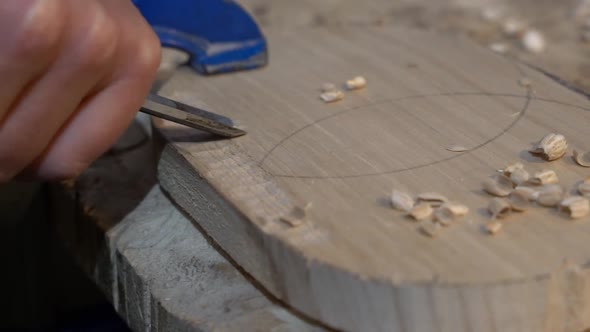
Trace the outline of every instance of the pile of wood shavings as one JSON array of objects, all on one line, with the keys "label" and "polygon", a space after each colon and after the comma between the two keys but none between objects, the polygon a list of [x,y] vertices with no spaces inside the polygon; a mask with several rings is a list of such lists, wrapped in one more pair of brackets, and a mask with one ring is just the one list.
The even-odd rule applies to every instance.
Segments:
[{"label": "pile of wood shavings", "polygon": [[438,193],[432,192],[425,192],[414,197],[402,191],[393,190],[391,197],[391,204],[394,209],[405,213],[407,217],[416,222],[424,222],[419,229],[421,233],[429,237],[436,237],[442,230],[451,226],[458,220],[468,214],[469,210],[467,206],[457,203],[451,202],[444,196]]},{"label": "pile of wood shavings", "polygon": [[[487,233],[493,235],[498,233],[502,228],[504,219],[508,218],[513,212],[523,212],[532,206],[548,208],[555,208],[561,213],[566,215],[571,219],[580,219],[590,215],[590,177],[586,178],[572,189],[578,194],[570,196],[562,185],[556,172],[549,169],[544,169],[531,175],[525,168],[522,163],[515,162],[508,165],[496,175],[483,182],[483,190],[489,195],[494,197],[490,202],[487,209],[490,215],[491,221],[484,227]],[[564,135],[553,133],[548,133],[528,152],[546,161],[555,161],[567,155],[568,144]],[[590,163],[586,164],[586,159],[590,156],[588,152],[580,153],[574,150],[572,158],[582,167],[589,167]]]},{"label": "pile of wood shavings", "polygon": [[[482,185],[484,192],[493,197],[487,208],[491,219],[484,227],[486,234],[495,235],[502,230],[505,220],[515,213],[522,213],[534,206],[549,208],[555,208],[562,214],[574,220],[590,216],[590,176],[578,183],[574,189],[577,195],[567,195],[565,190],[560,184],[559,177],[555,171],[546,169],[530,174],[521,162],[514,162],[507,165],[495,175],[485,180]],[[443,195],[433,192],[422,193],[414,197],[403,191],[393,190],[390,200],[393,209],[404,212],[408,218],[416,222],[423,222],[419,229],[421,233],[429,237],[435,237],[444,229],[454,224],[459,219],[468,214],[469,210],[467,206],[457,203],[452,203]],[[547,161],[555,161],[565,156],[569,146],[565,137],[559,134],[551,133],[544,136],[529,152],[533,155]],[[590,152],[580,152],[573,150],[572,159],[579,165],[583,167],[590,167]]]}]

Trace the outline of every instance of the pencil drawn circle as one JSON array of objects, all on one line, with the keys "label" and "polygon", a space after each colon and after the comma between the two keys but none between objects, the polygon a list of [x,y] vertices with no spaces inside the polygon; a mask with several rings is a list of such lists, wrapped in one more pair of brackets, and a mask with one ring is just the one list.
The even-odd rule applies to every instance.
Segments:
[{"label": "pencil drawn circle", "polygon": [[[554,101],[524,95],[474,92],[408,96],[381,101],[341,111],[304,126],[283,139],[265,155],[260,164],[266,171],[277,177],[321,179],[336,178],[353,178],[395,173],[426,167],[450,160],[483,147],[509,131],[525,114],[531,100],[559,103]],[[452,144],[466,145],[467,150],[459,153],[445,150]]]}]

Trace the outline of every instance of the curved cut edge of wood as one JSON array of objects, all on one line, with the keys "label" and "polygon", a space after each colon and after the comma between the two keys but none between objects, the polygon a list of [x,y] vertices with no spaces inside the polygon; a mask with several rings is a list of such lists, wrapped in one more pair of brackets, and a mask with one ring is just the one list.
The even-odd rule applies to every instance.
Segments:
[{"label": "curved cut edge of wood", "polygon": [[[306,315],[338,329],[366,331],[436,331],[442,326],[444,331],[491,331],[513,329],[516,321],[519,331],[570,331],[574,327],[580,330],[590,325],[590,270],[567,263],[552,274],[528,279],[475,285],[471,284],[445,285],[436,281],[415,283],[367,278],[324,262],[309,259],[295,246],[289,245],[288,240],[298,228],[291,229],[271,220],[259,220],[241,213],[243,207],[232,206],[220,192],[232,194],[230,188],[219,188],[220,183],[210,183],[205,179],[213,169],[195,171],[199,163],[193,152],[182,151],[169,144],[163,149],[158,168],[159,184],[181,208],[224,250],[243,268],[274,296]],[[259,170],[259,174],[240,179],[251,181],[246,187],[273,191],[272,205],[280,207],[275,210],[278,217],[297,205]],[[236,163],[240,169],[255,172],[256,163],[248,163],[235,146],[223,144],[224,154],[231,156],[232,160],[220,159],[218,163]],[[199,154],[199,159],[221,157],[211,155],[215,150],[208,150]],[[226,185],[232,184],[232,179],[218,175]],[[233,191],[234,195],[246,195],[250,192]]]},{"label": "curved cut edge of wood", "polygon": [[[439,124],[454,123],[449,132],[457,128],[490,129],[486,135],[471,133],[474,147],[482,136],[502,139],[494,146],[465,155],[472,158],[469,164],[452,163],[429,175],[423,168],[407,181],[409,191],[415,193],[429,183],[438,191],[451,185],[461,202],[480,207],[485,200],[469,191],[479,187],[479,181],[510,158],[517,158],[522,148],[548,131],[579,133],[570,138],[582,145],[589,112],[568,102],[583,99],[539,74],[481,49],[436,35],[416,35],[390,29],[361,29],[354,27],[331,30],[315,29],[286,34],[268,34],[275,60],[266,70],[199,80],[189,73],[180,71],[167,95],[243,121],[250,134],[237,141],[212,141],[210,137],[165,124],[158,127],[166,145],[159,163],[160,184],[221,248],[274,295],[306,315],[338,329],[360,331],[581,331],[590,325],[590,282],[588,266],[565,265],[561,270],[553,268],[566,256],[585,262],[590,223],[556,237],[555,229],[561,224],[542,217],[535,221],[537,230],[527,238],[532,220],[514,223],[511,231],[486,243],[470,236],[486,217],[481,214],[474,216],[475,222],[449,236],[448,241],[429,242],[407,224],[354,223],[369,212],[387,219],[389,210],[378,210],[372,199],[351,201],[347,195],[351,189],[371,197],[392,189],[381,180],[371,180],[365,183],[340,180],[326,187],[309,184],[325,174],[323,169],[350,166],[343,175],[355,174],[369,163],[354,163],[364,150],[364,141],[370,136],[374,145],[375,169],[382,170],[400,158],[391,152],[384,156],[377,149],[391,149],[385,143],[404,138],[403,142],[423,142],[410,149],[394,150],[412,157],[415,150],[447,156],[444,148],[449,142],[466,144],[463,138],[436,145],[420,137],[421,130],[401,131],[406,127],[423,126],[414,120],[430,118]],[[355,126],[361,114],[345,111],[396,96],[417,96],[426,94],[455,94],[460,100],[421,101],[413,99],[407,109],[434,110],[426,114],[390,113],[377,112],[363,128]],[[332,109],[317,100],[317,91],[308,83],[327,78],[336,82],[358,73],[371,77],[369,86],[357,94],[350,94]],[[322,132],[308,132],[290,149],[275,150],[275,144],[312,123],[323,123]],[[307,205],[294,197],[313,200],[310,223],[283,217]],[[525,96],[517,80],[526,74],[532,78],[537,99]],[[569,183],[582,175],[579,168],[565,172],[563,163],[559,178]],[[329,114],[349,114],[344,126],[322,122],[324,118],[335,119]],[[331,152],[341,152],[354,145],[356,152],[339,159],[322,157]],[[561,106],[571,108],[568,117],[554,114]],[[352,141],[342,141],[351,130],[358,130]],[[372,133],[392,133],[394,129],[399,131],[385,139]],[[467,110],[479,110],[468,118],[463,116]],[[464,182],[462,171],[474,175]],[[475,91],[479,98],[463,99]],[[299,180],[287,179],[287,175],[303,176]],[[346,74],[354,62],[354,72]],[[420,66],[408,67],[409,61]],[[515,103],[512,98],[525,98]]]}]

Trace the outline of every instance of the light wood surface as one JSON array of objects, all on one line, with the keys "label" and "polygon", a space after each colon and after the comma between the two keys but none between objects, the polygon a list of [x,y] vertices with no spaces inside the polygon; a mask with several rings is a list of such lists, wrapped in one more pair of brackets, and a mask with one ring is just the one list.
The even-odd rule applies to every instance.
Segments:
[{"label": "light wood surface", "polygon": [[[294,29],[299,27],[346,26],[365,26],[386,25],[442,32],[465,36],[484,47],[499,42],[509,47],[508,53],[527,62],[555,73],[577,87],[590,91],[590,79],[587,54],[588,46],[582,35],[585,30],[584,25],[590,11],[587,1],[581,0],[542,1],[532,0],[396,0],[374,0],[367,2],[351,0],[302,0],[298,1],[284,0],[243,0],[239,3],[254,16],[264,31]],[[546,50],[540,54],[527,52],[520,44],[519,38],[512,38],[504,33],[502,27],[507,19],[518,20],[541,32],[546,40]],[[484,12],[495,12],[500,15],[494,19],[484,19]]]},{"label": "light wood surface", "polygon": [[51,191],[52,221],[61,240],[89,276],[112,303],[115,309],[133,331],[286,331],[324,331],[319,327],[308,323],[267,298],[224,257],[210,243],[194,224],[175,207],[161,192],[155,180],[154,147],[136,122],[111,152],[101,158],[75,181],[62,186],[54,186]]},{"label": "light wood surface", "polygon": [[[236,140],[213,140],[209,136],[162,121],[155,122],[166,145],[158,162],[161,187],[228,253],[271,292],[304,313],[334,327],[348,330],[371,331],[567,331],[590,326],[589,315],[575,315],[553,299],[578,294],[588,281],[586,269],[579,272],[578,282],[560,287],[548,280],[566,258],[585,265],[590,257],[590,219],[573,222],[541,208],[513,216],[499,236],[487,237],[481,229],[487,218],[485,208],[490,198],[481,192],[481,182],[511,161],[522,161],[531,173],[546,168],[555,170],[566,187],[590,174],[590,170],[576,167],[569,158],[547,164],[525,152],[548,131],[565,134],[573,147],[589,151],[590,109],[587,100],[536,71],[463,40],[385,27],[333,27],[268,33],[272,64],[263,70],[203,78],[186,69],[176,74],[162,92],[164,96],[233,118],[249,133]],[[435,191],[472,208],[468,217],[435,239],[424,237],[413,223],[391,209],[387,201],[392,188],[414,193]],[[369,82],[366,90],[347,92],[343,101],[327,105],[319,100],[319,89],[325,81],[339,84],[356,75],[364,75]],[[311,202],[306,223],[292,228],[280,219]],[[447,146],[459,144],[469,149],[461,153],[446,151]],[[587,298],[578,295],[579,311],[588,308]],[[523,88],[517,81],[526,76],[533,84]]]}]

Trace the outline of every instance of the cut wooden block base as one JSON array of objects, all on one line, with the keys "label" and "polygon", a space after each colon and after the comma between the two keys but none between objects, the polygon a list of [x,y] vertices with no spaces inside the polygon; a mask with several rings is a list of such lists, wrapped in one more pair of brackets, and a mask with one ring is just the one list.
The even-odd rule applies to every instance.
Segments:
[{"label": "cut wooden block base", "polygon": [[[277,297],[311,317],[338,329],[360,331],[575,331],[590,327],[590,281],[586,264],[590,259],[590,222],[582,220],[573,223],[546,209],[532,209],[516,216],[493,238],[481,230],[490,217],[484,212],[490,198],[482,191],[481,182],[511,161],[521,161],[531,174],[546,168],[554,170],[566,188],[589,175],[587,169],[575,165],[568,157],[549,164],[527,153],[533,143],[551,131],[565,135],[571,145],[589,151],[590,106],[586,98],[567,89],[538,72],[468,43],[443,36],[384,28],[331,28],[268,33],[271,64],[262,70],[202,78],[185,69],[176,74],[162,92],[165,96],[231,117],[249,132],[237,140],[221,140],[158,120],[155,125],[163,147],[158,170],[161,186],[232,258]],[[437,192],[470,208],[471,214],[433,239],[419,233],[419,226],[391,208],[387,200],[393,188],[410,193]],[[344,100],[327,104],[318,99],[322,82],[342,82],[359,74],[368,79],[366,89],[346,93]],[[302,222],[296,224],[283,221],[309,204]],[[582,264],[582,268],[560,267],[565,258]],[[467,148],[461,153],[446,150],[452,144]],[[524,76],[532,83],[524,88],[519,82]]]}]

